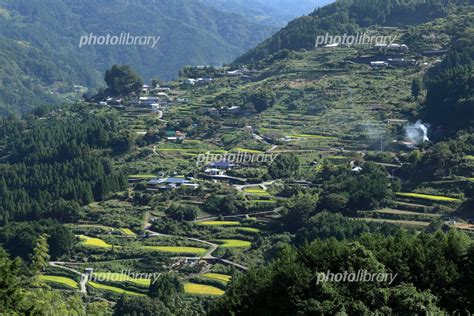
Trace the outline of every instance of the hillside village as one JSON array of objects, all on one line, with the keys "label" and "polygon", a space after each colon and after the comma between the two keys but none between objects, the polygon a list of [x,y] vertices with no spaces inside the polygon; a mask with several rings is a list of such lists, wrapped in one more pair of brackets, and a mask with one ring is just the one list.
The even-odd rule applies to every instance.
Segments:
[{"label": "hillside village", "polygon": [[[353,45],[329,43],[308,49],[283,49],[264,57],[220,67],[208,65],[184,67],[177,80],[144,82],[130,66],[114,65],[106,74],[107,87],[86,95],[84,101],[63,108],[39,111],[19,126],[1,128],[0,163],[16,163],[20,174],[26,162],[46,163],[59,152],[89,161],[88,167],[71,158],[79,176],[66,167],[34,169],[31,182],[43,184],[51,180],[79,177],[50,191],[64,196],[59,198],[38,189],[41,199],[57,199],[55,206],[66,214],[43,209],[39,201],[29,209],[39,218],[47,213],[71,231],[71,244],[66,252],[49,256],[38,278],[52,288],[113,307],[147,305],[148,298],[161,299],[159,307],[179,314],[242,315],[265,312],[255,306],[276,295],[275,307],[265,306],[271,315],[296,314],[300,302],[308,309],[299,314],[342,314],[336,299],[345,299],[348,314],[380,313],[409,314],[406,299],[414,297],[416,314],[454,310],[461,300],[470,305],[472,238],[474,234],[473,191],[474,177],[474,141],[471,125],[453,128],[433,123],[440,118],[429,113],[428,104],[433,101],[433,69],[453,60],[464,60],[451,45],[452,30],[474,15],[472,10],[408,27],[367,26],[364,31],[397,39],[389,44]],[[316,284],[316,276],[334,267],[348,270],[365,269],[376,273],[399,272],[394,284]],[[11,195],[1,207],[16,209],[14,199],[27,200],[27,193],[14,191],[14,185],[29,177],[0,177],[0,192]],[[27,154],[29,147],[14,142],[23,137],[37,137],[38,156]],[[12,211],[0,219],[6,225],[27,215]],[[16,232],[13,228],[0,236],[12,243]],[[328,296],[327,307],[310,295]],[[67,140],[48,146],[61,134],[69,135]],[[384,301],[384,305],[369,302],[371,296]],[[293,292],[296,303],[287,296]],[[143,272],[138,277],[129,271]]]}]

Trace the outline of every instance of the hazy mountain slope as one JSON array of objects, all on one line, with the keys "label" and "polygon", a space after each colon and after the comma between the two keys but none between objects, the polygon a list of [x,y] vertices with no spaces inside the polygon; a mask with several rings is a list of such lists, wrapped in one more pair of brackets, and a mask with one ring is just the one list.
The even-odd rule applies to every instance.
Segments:
[{"label": "hazy mountain slope", "polygon": [[299,16],[310,13],[316,8],[332,2],[331,0],[302,0],[298,1],[290,0],[200,0],[207,4],[218,8],[223,11],[238,13],[260,23],[281,27],[285,25],[289,21]]},{"label": "hazy mountain slope", "polygon": [[[3,65],[8,65],[0,71],[1,92],[0,97],[0,106],[11,108],[26,107],[53,99],[51,93],[58,93],[58,85],[65,89],[70,89],[72,85],[95,86],[102,81],[102,73],[114,63],[129,64],[138,70],[145,80],[159,76],[167,80],[175,76],[179,69],[188,64],[209,64],[218,65],[230,61],[271,34],[271,28],[254,23],[237,14],[225,13],[192,0],[135,0],[131,1],[115,0],[44,0],[40,1],[20,0],[0,0],[0,60]],[[148,46],[86,46],[79,48],[80,37],[92,33],[97,36],[118,36],[122,33],[129,33],[134,36],[161,36],[160,40],[155,48]]]}]

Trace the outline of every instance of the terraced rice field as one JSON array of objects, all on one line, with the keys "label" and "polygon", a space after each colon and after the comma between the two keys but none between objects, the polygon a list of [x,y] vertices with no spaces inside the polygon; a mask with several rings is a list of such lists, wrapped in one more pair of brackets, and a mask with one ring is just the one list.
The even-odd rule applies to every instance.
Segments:
[{"label": "terraced rice field", "polygon": [[127,228],[121,228],[120,231],[125,235],[130,237],[134,237],[137,235],[134,232]]},{"label": "terraced rice field", "polygon": [[205,248],[192,247],[170,246],[142,246],[141,248],[145,250],[156,251],[167,253],[181,254],[196,255],[202,255],[206,254],[208,250]]},{"label": "terraced rice field", "polygon": [[39,279],[48,282],[55,283],[67,286],[74,289],[79,289],[78,284],[75,280],[65,277],[60,276],[44,275],[40,275]]},{"label": "terraced rice field", "polygon": [[103,240],[98,238],[94,238],[82,235],[79,236],[82,241],[82,244],[89,247],[109,248],[113,247],[112,246]]},{"label": "terraced rice field", "polygon": [[400,210],[392,209],[380,209],[382,210],[371,211],[368,213],[376,213],[394,215],[412,215],[416,216],[435,217],[440,217],[443,215],[439,214],[429,213],[425,213],[409,211]]},{"label": "terraced rice field", "polygon": [[199,276],[201,276],[201,277],[213,280],[215,280],[227,283],[230,282],[230,281],[232,277],[228,275],[216,273],[205,273]]},{"label": "terraced rice field", "polygon": [[195,223],[198,225],[207,226],[239,226],[241,225],[240,222],[236,221],[201,221],[203,222],[199,222]]},{"label": "terraced rice field", "polygon": [[257,200],[250,200],[251,203],[259,204],[260,203],[267,203],[274,204],[278,202],[275,200],[271,200],[259,199]]},{"label": "terraced rice field", "polygon": [[112,227],[101,225],[83,224],[79,224],[77,225],[70,225],[71,228],[76,228],[74,227],[80,228],[84,228],[99,229],[105,231],[112,231],[115,229]]},{"label": "terraced rice field", "polygon": [[184,285],[184,289],[186,293],[194,295],[201,295],[216,296],[220,296],[226,293],[222,290],[216,287],[208,285],[197,284],[193,283],[185,283]]},{"label": "terraced rice field", "polygon": [[132,295],[139,296],[145,296],[145,294],[129,291],[119,288],[101,284],[95,282],[89,281],[87,284],[96,289],[103,290],[104,290],[120,294]]},{"label": "terraced rice field", "polygon": [[225,248],[247,248],[251,246],[251,242],[242,240],[232,239],[224,239],[222,240],[216,240],[216,242],[220,244],[220,247]]},{"label": "terraced rice field", "polygon": [[261,154],[265,153],[263,151],[255,150],[250,149],[242,148],[237,147],[232,150],[234,152],[240,152],[252,154]]},{"label": "terraced rice field", "polygon": [[394,224],[410,226],[417,227],[425,227],[427,226],[431,223],[429,222],[418,221],[400,220],[381,219],[369,218],[356,218],[356,220],[360,220],[376,222],[381,222]]},{"label": "terraced rice field", "polygon": [[246,227],[240,227],[242,228],[238,228],[237,230],[245,232],[255,233],[259,233],[261,230],[256,228]]},{"label": "terraced rice field", "polygon": [[200,153],[201,151],[197,149],[183,148],[156,148],[156,151],[159,152],[181,152],[196,153]]},{"label": "terraced rice field", "polygon": [[150,285],[151,281],[150,279],[144,278],[133,278],[126,274],[119,273],[105,272],[98,272],[93,275],[96,280],[107,280],[113,282],[118,282],[120,283],[125,282],[129,282],[139,286],[147,287]]},{"label": "terraced rice field", "polygon": [[156,175],[148,174],[136,174],[132,175],[129,175],[128,178],[131,179],[152,179],[157,177]]},{"label": "terraced rice field", "polygon": [[255,195],[264,196],[269,196],[270,194],[266,191],[260,188],[254,187],[244,188],[244,192]]},{"label": "terraced rice field", "polygon": [[462,200],[455,198],[443,196],[430,195],[426,194],[410,193],[397,193],[398,196],[405,197],[415,198],[429,200],[434,201],[453,202],[459,202]]},{"label": "terraced rice field", "polygon": [[335,137],[325,136],[318,135],[304,134],[291,134],[293,135],[289,135],[289,137],[294,138],[311,139],[324,139],[328,140],[335,139]]}]

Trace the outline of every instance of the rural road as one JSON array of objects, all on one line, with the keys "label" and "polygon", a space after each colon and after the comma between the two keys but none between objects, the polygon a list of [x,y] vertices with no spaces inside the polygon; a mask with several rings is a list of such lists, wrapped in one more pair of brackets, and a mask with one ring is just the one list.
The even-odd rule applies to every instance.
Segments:
[{"label": "rural road", "polygon": [[181,257],[190,260],[217,260],[227,264],[232,265],[240,269],[244,270],[248,270],[248,267],[242,265],[229,260],[218,258],[211,255],[218,249],[219,245],[211,242],[195,238],[180,236],[163,234],[150,230],[151,225],[150,221],[154,218],[150,218],[148,222],[144,226],[145,231],[151,236],[162,237],[176,237],[185,239],[191,241],[198,242],[206,244],[211,247],[205,255],[201,257]]},{"label": "rural road", "polygon": [[87,290],[86,286],[88,281],[88,276],[77,270],[65,266],[63,265],[68,263],[66,262],[54,261],[50,261],[52,262],[49,262],[49,265],[53,267],[57,267],[72,272],[81,276],[80,285],[80,292],[86,294],[87,296]]},{"label": "rural road", "polygon": [[271,180],[273,181],[268,181],[260,183],[254,184],[238,185],[234,185],[234,186],[237,190],[242,191],[246,188],[259,186],[260,187],[264,190],[267,190],[267,186],[269,186],[276,182],[275,180]]},{"label": "rural road", "polygon": [[147,229],[147,227],[145,227],[145,231],[151,236],[158,237],[175,237],[182,238],[187,240],[206,244],[210,246],[211,247],[209,251],[202,257],[198,257],[200,258],[205,259],[218,259],[213,256],[212,257],[212,253],[216,251],[218,247],[218,245],[207,241],[195,238],[186,237],[173,235],[169,235],[156,232],[153,231],[149,229],[151,225],[150,223]]},{"label": "rural road", "polygon": [[[222,216],[222,218],[226,218],[245,217],[251,217],[257,215],[264,215],[274,213],[279,214],[279,210],[280,212],[283,208],[281,206],[270,211],[265,211],[252,213],[242,214],[230,215],[226,216]],[[210,220],[218,219],[220,217],[218,216],[209,216],[207,217],[197,218],[195,222]]]}]

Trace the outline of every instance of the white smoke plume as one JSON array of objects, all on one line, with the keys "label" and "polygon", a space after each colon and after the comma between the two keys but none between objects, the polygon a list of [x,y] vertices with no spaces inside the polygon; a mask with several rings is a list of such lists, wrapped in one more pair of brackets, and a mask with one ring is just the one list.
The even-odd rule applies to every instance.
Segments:
[{"label": "white smoke plume", "polygon": [[428,132],[428,126],[424,124],[420,121],[418,121],[414,124],[410,124],[412,125],[405,126],[405,135],[407,140],[416,145],[420,144],[420,143],[429,141]]}]

